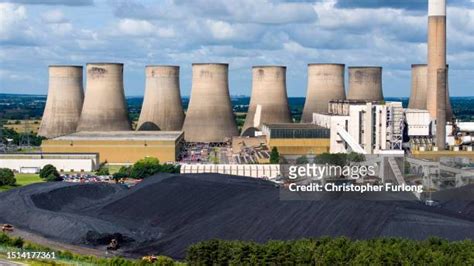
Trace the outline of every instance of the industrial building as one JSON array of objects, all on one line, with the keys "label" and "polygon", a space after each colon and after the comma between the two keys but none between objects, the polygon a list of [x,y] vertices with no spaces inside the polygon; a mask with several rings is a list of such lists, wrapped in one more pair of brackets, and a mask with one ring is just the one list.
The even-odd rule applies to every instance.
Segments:
[{"label": "industrial building", "polygon": [[340,153],[355,152],[363,154],[403,154],[402,145],[403,139],[404,119],[402,102],[384,102],[356,100],[346,100],[342,101],[330,101],[327,114],[313,113],[313,123],[317,125],[330,130],[330,153]]},{"label": "industrial building", "polygon": [[210,173],[215,173],[231,175],[248,176],[248,177],[268,179],[273,179],[277,178],[280,174],[280,165],[276,164],[241,164],[237,165],[225,164],[182,164],[180,170],[182,174]]},{"label": "industrial building", "polygon": [[146,78],[144,99],[140,115],[137,126],[137,130],[155,130],[172,131],[181,130],[184,120],[184,113],[182,105],[179,82],[179,66],[147,66],[145,70]]},{"label": "industrial building", "polygon": [[47,138],[51,138],[72,133],[76,131],[82,108],[84,96],[83,89],[83,66],[53,65],[49,67],[49,83],[47,99],[38,134]]},{"label": "industrial building", "polygon": [[85,95],[84,102],[79,122],[76,131],[116,131],[131,130],[131,124],[128,115],[128,110],[125,99],[123,81],[123,64],[119,63],[89,63],[86,68],[87,82],[87,87]]},{"label": "industrial building", "polygon": [[302,123],[311,123],[312,119],[313,113],[326,113],[327,111],[328,105],[331,100],[344,100],[346,99],[344,82],[345,64],[309,64],[308,67],[307,94],[301,120]]},{"label": "industrial building", "polygon": [[68,153],[98,153],[101,163],[106,162],[112,164],[131,164],[145,157],[156,157],[162,162],[176,161],[180,151],[183,140],[183,132],[179,131],[102,131],[100,132],[79,132],[43,141],[41,148],[43,152]]},{"label": "industrial building", "polygon": [[37,173],[46,165],[50,164],[56,167],[59,172],[90,172],[96,170],[99,166],[99,155],[96,153],[77,153],[73,154],[65,153],[9,153],[5,154],[0,154],[0,168],[7,168],[19,173]]},{"label": "industrial building", "polygon": [[286,67],[282,66],[254,66],[252,69],[252,93],[246,119],[242,129],[242,135],[247,136],[254,136],[256,131],[260,130],[263,123],[291,123],[292,120],[288,102],[286,83]]},{"label": "industrial building", "polygon": [[192,65],[192,84],[190,100],[183,127],[185,134],[185,138],[187,142],[196,142],[219,143],[229,140],[234,136],[239,135],[234,116],[230,96],[228,84],[228,64],[212,63],[200,63]]},{"label": "industrial building", "polygon": [[315,155],[328,152],[330,151],[330,130],[313,124],[294,124],[289,123],[285,124],[263,124],[261,134],[266,137],[267,145],[271,148],[276,147],[281,155]]}]

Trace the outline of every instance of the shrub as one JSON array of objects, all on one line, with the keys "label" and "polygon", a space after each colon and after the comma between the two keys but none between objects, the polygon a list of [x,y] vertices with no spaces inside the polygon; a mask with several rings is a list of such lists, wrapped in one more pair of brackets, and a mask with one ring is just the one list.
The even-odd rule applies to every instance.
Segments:
[{"label": "shrub", "polygon": [[259,244],[252,242],[212,240],[196,243],[188,248],[186,260],[189,265],[315,265],[449,265],[474,265],[474,242],[470,240],[451,242],[437,238],[433,238],[421,241],[397,238],[381,238],[366,240],[354,241],[344,237],[331,238],[325,237],[317,239],[306,239],[287,241],[270,241],[264,244]]},{"label": "shrub", "polygon": [[[53,181],[57,181],[58,180],[55,180],[60,178],[60,175],[56,168],[52,165],[51,164],[47,164],[40,170],[39,174],[40,178]],[[54,178],[50,175],[52,175],[56,178]]]},{"label": "shrub", "polygon": [[0,168],[0,186],[7,185],[14,185],[16,182],[13,171],[7,168]]},{"label": "shrub", "polygon": [[278,151],[277,147],[273,147],[270,154],[270,163],[273,164],[278,164],[280,161],[280,155]]}]

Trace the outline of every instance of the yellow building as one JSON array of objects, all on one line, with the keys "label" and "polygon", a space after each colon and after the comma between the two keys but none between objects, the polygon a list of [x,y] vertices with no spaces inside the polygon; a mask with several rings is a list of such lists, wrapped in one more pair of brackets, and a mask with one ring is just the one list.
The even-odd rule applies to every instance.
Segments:
[{"label": "yellow building", "polygon": [[469,158],[471,162],[474,162],[474,152],[472,151],[448,151],[450,150],[442,151],[426,151],[412,150],[412,153],[413,157],[420,159],[426,159],[435,161],[439,161],[441,157],[464,157]]},{"label": "yellow building", "polygon": [[266,136],[268,146],[271,148],[276,147],[281,155],[315,155],[328,152],[330,148],[329,129],[323,128],[313,124],[283,123],[285,124],[264,124],[262,127],[262,134]]},{"label": "yellow building", "polygon": [[180,151],[184,136],[184,132],[176,131],[112,131],[110,132],[79,132],[64,136],[48,140],[44,140],[41,147],[43,152],[66,153],[98,153],[101,162],[106,162],[116,164],[130,164],[146,157],[156,157],[162,162],[176,161]]}]

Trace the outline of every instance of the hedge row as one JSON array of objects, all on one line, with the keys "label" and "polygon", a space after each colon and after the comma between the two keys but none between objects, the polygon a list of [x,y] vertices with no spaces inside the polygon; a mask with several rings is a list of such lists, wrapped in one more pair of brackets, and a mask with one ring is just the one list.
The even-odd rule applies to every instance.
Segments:
[{"label": "hedge row", "polygon": [[345,237],[331,238],[326,237],[318,239],[305,239],[290,241],[271,241],[264,244],[259,244],[252,242],[213,240],[197,243],[188,249],[186,261],[191,265],[328,265],[451,265],[474,265],[474,242],[470,240],[451,242],[437,238],[432,238],[422,241],[394,238],[382,238],[369,240],[353,241]]}]

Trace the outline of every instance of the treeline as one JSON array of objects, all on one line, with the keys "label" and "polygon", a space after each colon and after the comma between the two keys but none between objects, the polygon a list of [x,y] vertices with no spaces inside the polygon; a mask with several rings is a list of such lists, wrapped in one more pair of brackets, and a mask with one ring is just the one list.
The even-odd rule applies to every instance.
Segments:
[{"label": "treeline", "polygon": [[190,265],[474,265],[474,242],[470,240],[452,242],[436,238],[432,238],[422,241],[394,238],[384,238],[368,240],[353,240],[343,237],[333,238],[325,237],[318,239],[305,239],[290,241],[270,241],[264,244],[259,244],[252,242],[213,240],[197,243],[188,249],[186,260]]}]

